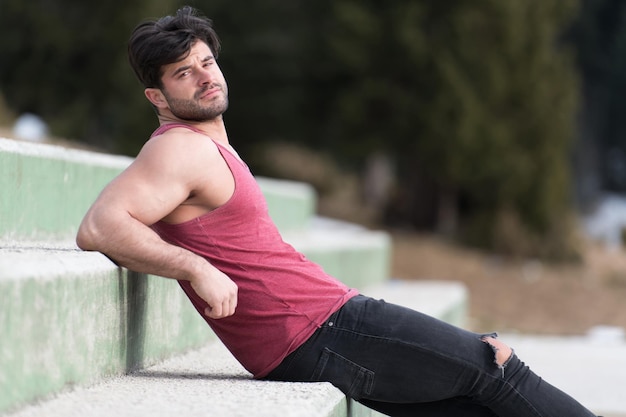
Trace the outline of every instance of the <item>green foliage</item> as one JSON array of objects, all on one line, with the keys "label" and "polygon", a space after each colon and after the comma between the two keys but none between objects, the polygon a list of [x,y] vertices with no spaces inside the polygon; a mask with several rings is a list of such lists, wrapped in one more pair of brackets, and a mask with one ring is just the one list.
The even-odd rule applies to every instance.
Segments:
[{"label": "green foliage", "polygon": [[[276,140],[298,142],[331,152],[348,167],[357,168],[372,152],[383,151],[394,157],[400,176],[398,199],[393,202],[396,216],[414,224],[417,213],[427,208],[429,220],[441,210],[441,200],[460,210],[464,236],[489,246],[512,247],[510,230],[520,230],[536,248],[549,241],[552,248],[565,247],[562,220],[569,209],[569,183],[568,158],[577,87],[573,63],[558,40],[576,9],[577,0],[534,0],[509,2],[494,0],[408,0],[385,2],[376,0],[258,1],[197,0],[191,4],[213,19],[224,45],[219,61],[229,83],[231,105],[226,117],[230,137],[253,166],[255,145]],[[44,116],[55,134],[98,144],[112,151],[134,155],[157,123],[126,61],[126,42],[131,29],[143,18],[173,13],[184,2],[172,0],[144,0],[91,3],[74,0],[3,0],[0,12],[1,37],[0,88],[13,112],[29,111]],[[403,210],[402,201],[416,201]]]},{"label": "green foliage", "polygon": [[[462,221],[468,239],[488,246],[513,247],[515,242],[503,242],[503,236],[513,236],[498,230],[500,222],[494,221],[502,212],[511,213],[522,230],[537,242],[547,241],[569,253],[563,229],[564,214],[570,209],[568,159],[577,101],[577,83],[572,60],[558,42],[570,19],[577,3],[558,1],[501,2],[496,0],[436,2],[387,2],[342,0],[332,2],[334,23],[324,35],[323,42],[330,60],[335,62],[335,91],[326,105],[327,140],[346,155],[362,158],[376,149],[385,149],[398,160],[402,184],[398,202],[407,200],[406,193],[419,193],[413,186],[418,176],[431,183],[435,193],[410,196],[408,201],[419,197],[418,205],[429,205],[427,199],[434,199],[434,216],[443,208],[438,206],[442,195],[454,194],[465,202]],[[394,213],[408,218],[419,211],[413,204],[407,212]]]},{"label": "green foliage", "polygon": [[31,112],[44,116],[55,135],[83,140],[114,150],[126,150],[123,146],[117,149],[113,142],[115,135],[124,135],[137,129],[134,120],[140,120],[146,132],[146,115],[150,116],[140,89],[126,62],[126,42],[132,27],[148,13],[161,8],[147,0],[131,2],[120,0],[93,3],[75,0],[50,1],[36,0],[25,2],[18,0],[3,0],[0,22],[3,32],[0,42],[2,57],[0,65],[0,88],[16,113]]},{"label": "green foliage", "polygon": [[485,0],[480,2],[460,2],[454,13],[432,19],[445,21],[435,28],[436,52],[431,55],[435,71],[432,84],[438,87],[429,103],[422,103],[421,131],[427,139],[415,142],[416,152],[427,157],[421,161],[427,171],[442,185],[452,184],[470,200],[473,211],[496,216],[503,209],[516,211],[521,222],[534,233],[541,235],[569,208],[568,153],[576,101],[576,81],[569,57],[556,48],[556,42],[568,11],[557,1],[525,2],[504,2]]}]

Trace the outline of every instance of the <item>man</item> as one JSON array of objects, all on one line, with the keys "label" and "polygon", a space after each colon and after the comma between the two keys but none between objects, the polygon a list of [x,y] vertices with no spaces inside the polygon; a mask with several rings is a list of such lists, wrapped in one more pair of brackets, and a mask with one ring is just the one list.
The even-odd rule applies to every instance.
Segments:
[{"label": "man", "polygon": [[176,279],[195,307],[242,365],[257,378],[292,381],[329,381],[355,400],[389,415],[450,416],[550,416],[587,417],[594,415],[573,399],[540,379],[518,359],[511,349],[491,335],[479,335],[459,329],[412,310],[365,297],[329,275],[285,243],[269,217],[264,199],[250,172],[230,144],[222,116],[228,106],[227,84],[216,61],[220,45],[210,20],[199,16],[188,6],[175,15],[138,25],[129,42],[129,60],[145,89],[145,95],[156,110],[160,125],[132,164],[103,190],[81,223],[76,242],[84,250],[98,250],[129,269]]}]

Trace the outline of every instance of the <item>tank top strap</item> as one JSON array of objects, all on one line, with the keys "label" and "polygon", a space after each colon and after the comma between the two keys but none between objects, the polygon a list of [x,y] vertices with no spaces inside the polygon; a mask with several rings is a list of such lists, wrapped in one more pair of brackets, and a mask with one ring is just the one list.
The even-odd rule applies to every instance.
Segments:
[{"label": "tank top strap", "polygon": [[151,138],[162,134],[173,128],[185,128],[193,131],[197,133],[205,133],[198,129],[194,127],[194,126],[182,123],[169,123],[160,126],[152,133]]}]

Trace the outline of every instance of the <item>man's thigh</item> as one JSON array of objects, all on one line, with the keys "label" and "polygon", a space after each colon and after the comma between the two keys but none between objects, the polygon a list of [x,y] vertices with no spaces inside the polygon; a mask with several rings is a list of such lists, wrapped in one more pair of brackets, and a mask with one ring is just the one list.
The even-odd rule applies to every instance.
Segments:
[{"label": "man's thigh", "polygon": [[359,296],[351,300],[328,320],[292,361],[288,379],[331,382],[352,398],[377,401],[410,403],[438,401],[467,394],[479,368],[485,367],[497,369],[493,362],[493,352],[487,344],[481,341],[481,335],[463,330],[413,310],[365,297]]}]

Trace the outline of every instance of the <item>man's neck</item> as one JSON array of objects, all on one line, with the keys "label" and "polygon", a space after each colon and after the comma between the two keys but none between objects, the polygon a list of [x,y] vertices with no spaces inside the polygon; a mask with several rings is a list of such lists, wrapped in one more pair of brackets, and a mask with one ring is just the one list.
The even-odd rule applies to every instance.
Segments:
[{"label": "man's neck", "polygon": [[178,123],[192,126],[201,131],[214,140],[225,145],[229,145],[229,142],[224,122],[221,116],[218,118],[208,121],[202,122],[198,122],[159,116],[159,122],[161,126],[167,124]]}]

